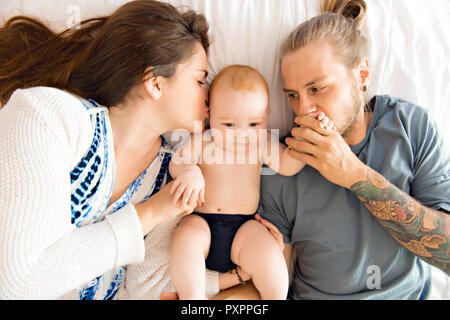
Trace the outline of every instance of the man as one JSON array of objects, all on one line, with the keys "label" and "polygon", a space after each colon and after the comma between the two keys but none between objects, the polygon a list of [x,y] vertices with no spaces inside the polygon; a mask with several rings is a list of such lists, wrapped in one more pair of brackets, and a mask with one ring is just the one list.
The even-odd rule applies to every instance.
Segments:
[{"label": "man", "polygon": [[[285,92],[297,117],[295,123],[301,127],[295,127],[286,142],[291,149],[291,155],[309,165],[294,177],[263,176],[261,188],[261,215],[276,225],[293,248],[293,280],[289,293],[289,299],[424,299],[428,295],[430,283],[430,263],[450,274],[450,159],[439,132],[424,110],[406,101],[388,96],[376,96],[366,105],[363,97],[370,80],[369,61],[363,56],[365,41],[354,23],[338,14],[325,14],[301,24],[285,42],[282,49],[282,72]],[[336,124],[337,132],[324,130],[318,125],[318,121],[308,115],[315,112],[323,112]]]}]

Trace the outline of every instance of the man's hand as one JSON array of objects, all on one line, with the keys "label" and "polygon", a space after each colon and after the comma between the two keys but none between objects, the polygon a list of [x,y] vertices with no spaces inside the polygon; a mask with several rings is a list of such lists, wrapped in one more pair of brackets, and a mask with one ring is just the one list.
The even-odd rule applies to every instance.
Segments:
[{"label": "man's hand", "polygon": [[286,138],[286,144],[291,148],[290,153],[291,156],[304,162],[317,170],[328,180],[334,184],[349,188],[355,183],[365,178],[367,172],[367,168],[357,157],[351,150],[349,146],[342,137],[336,130],[329,130],[325,129],[320,126],[320,121],[310,116],[305,116],[296,118],[296,123],[302,126],[293,128],[291,133],[294,138]]}]

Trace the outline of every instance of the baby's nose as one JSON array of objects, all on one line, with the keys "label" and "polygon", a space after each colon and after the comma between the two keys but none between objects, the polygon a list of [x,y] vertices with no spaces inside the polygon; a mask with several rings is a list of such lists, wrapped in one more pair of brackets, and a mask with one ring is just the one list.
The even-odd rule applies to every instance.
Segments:
[{"label": "baby's nose", "polygon": [[241,139],[248,137],[248,131],[243,129],[239,129],[241,128],[235,130],[235,137],[239,138],[243,138]]}]

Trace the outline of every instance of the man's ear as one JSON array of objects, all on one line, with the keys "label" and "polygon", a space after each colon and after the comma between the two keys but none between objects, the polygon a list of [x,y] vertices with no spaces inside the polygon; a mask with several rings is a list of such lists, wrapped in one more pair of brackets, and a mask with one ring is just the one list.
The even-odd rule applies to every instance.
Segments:
[{"label": "man's ear", "polygon": [[370,67],[369,63],[368,58],[364,58],[360,63],[358,67],[359,72],[358,77],[359,75],[359,80],[362,88],[366,88],[369,86],[371,78],[371,74]]},{"label": "man's ear", "polygon": [[160,99],[162,95],[161,84],[161,77],[157,76],[153,76],[151,75],[145,78],[143,83],[145,91],[150,95],[153,99],[158,100]]}]

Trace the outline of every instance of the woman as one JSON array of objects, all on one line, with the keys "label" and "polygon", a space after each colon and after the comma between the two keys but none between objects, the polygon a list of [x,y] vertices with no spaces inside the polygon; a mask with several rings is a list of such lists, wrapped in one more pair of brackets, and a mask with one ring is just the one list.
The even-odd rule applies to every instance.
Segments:
[{"label": "woman", "polygon": [[[125,4],[110,16],[84,21],[79,29],[56,34],[38,21],[25,17],[12,17],[0,30],[0,102],[5,105],[0,112],[0,299],[32,298],[105,299],[117,298],[126,274],[125,265],[142,262],[145,254],[144,236],[157,226],[191,212],[193,208],[172,204],[169,190],[167,166],[171,152],[161,135],[179,128],[193,131],[194,121],[202,121],[207,114],[206,57],[209,45],[207,22],[204,16],[190,11],[182,14],[170,5],[153,1],[138,0]],[[223,274],[219,278],[212,272],[212,286],[222,288],[240,283],[234,274]]]}]

